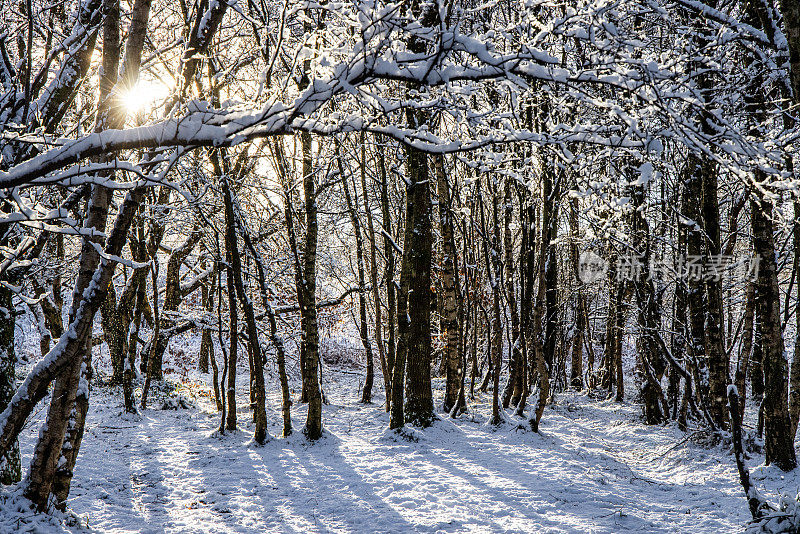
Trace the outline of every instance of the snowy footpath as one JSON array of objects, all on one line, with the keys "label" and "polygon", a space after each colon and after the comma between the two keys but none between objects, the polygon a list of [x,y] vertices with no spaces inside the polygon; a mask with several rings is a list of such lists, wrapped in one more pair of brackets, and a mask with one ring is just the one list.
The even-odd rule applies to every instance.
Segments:
[{"label": "snowy footpath", "polygon": [[[258,533],[267,532],[677,532],[697,533],[741,531],[749,515],[728,447],[705,445],[672,427],[648,427],[639,422],[639,406],[592,399],[578,393],[560,393],[544,414],[541,435],[508,424],[497,429],[485,425],[492,396],[483,394],[472,405],[474,414],[454,420],[444,418],[425,431],[412,431],[415,441],[389,433],[380,388],[376,387],[376,405],[357,404],[358,376],[330,371],[326,377],[329,404],[324,407],[325,437],[316,443],[306,442],[301,433],[305,407],[298,404],[292,409],[296,433],[288,439],[274,438],[261,448],[250,443],[251,423],[247,408],[247,375],[239,376],[239,432],[221,437],[213,435],[220,419],[207,396],[208,386],[195,380],[168,394],[188,398],[187,408],[169,409],[163,392],[154,394],[152,408],[135,417],[122,418],[120,391],[96,386],[69,504],[74,515],[66,521],[34,517],[30,511],[8,509],[15,500],[6,492],[0,495],[0,532],[214,532]],[[798,492],[800,474],[782,476],[771,468],[757,467],[764,457],[753,454],[753,478],[774,501],[777,491]],[[39,413],[22,436],[22,448],[29,456],[43,413]],[[270,433],[279,434],[278,397],[269,397]]]}]

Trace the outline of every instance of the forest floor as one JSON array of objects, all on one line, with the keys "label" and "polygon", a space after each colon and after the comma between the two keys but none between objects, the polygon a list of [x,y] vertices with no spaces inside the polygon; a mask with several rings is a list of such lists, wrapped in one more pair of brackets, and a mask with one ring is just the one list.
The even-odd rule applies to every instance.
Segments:
[{"label": "forest floor", "polygon": [[[220,420],[209,394],[208,375],[193,373],[154,392],[150,408],[135,416],[121,416],[121,390],[100,385],[93,388],[90,412],[69,503],[72,513],[50,517],[32,514],[14,488],[0,490],[0,532],[259,532],[740,532],[749,516],[728,444],[705,444],[703,433],[682,433],[673,425],[650,427],[641,423],[639,405],[592,398],[577,392],[560,393],[544,414],[540,435],[510,423],[497,428],[487,426],[492,394],[482,394],[471,403],[473,414],[452,420],[444,416],[428,429],[411,431],[414,441],[389,432],[381,387],[376,384],[374,405],[356,403],[362,378],[350,367],[329,366],[325,374],[324,438],[312,444],[301,435],[305,406],[296,402],[292,412],[295,433],[287,439],[274,438],[264,446],[252,445],[246,373],[240,371],[237,387],[239,431],[222,437],[214,433]],[[795,495],[800,485],[800,470],[786,475],[763,465],[763,456],[756,453],[750,459],[754,480],[773,501],[782,490]],[[26,468],[44,411],[40,410],[20,439]],[[280,434],[279,399],[276,392],[267,400],[271,434]],[[441,399],[442,380],[435,380],[436,400]]]}]

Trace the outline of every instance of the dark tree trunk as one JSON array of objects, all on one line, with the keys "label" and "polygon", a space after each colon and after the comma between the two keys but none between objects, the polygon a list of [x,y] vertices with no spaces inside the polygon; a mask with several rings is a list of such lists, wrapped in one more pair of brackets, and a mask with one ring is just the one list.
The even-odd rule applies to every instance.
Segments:
[{"label": "dark tree trunk", "polygon": [[[14,340],[16,318],[13,302],[13,292],[4,285],[0,285],[0,409],[5,410],[14,393],[15,385],[15,370],[16,356]],[[21,477],[20,450],[18,442],[15,438],[12,444],[5,450],[0,458],[0,484],[10,485],[19,481]]]},{"label": "dark tree trunk", "polygon": [[534,348],[539,385],[539,395],[535,411],[530,421],[532,430],[538,432],[539,425],[550,394],[550,381],[555,345],[556,288],[550,286],[556,282],[555,248],[552,242],[555,236],[556,212],[555,200],[557,192],[551,170],[545,170],[542,175],[541,249],[537,258],[538,266],[536,300],[533,313],[533,338],[528,346]]},{"label": "dark tree trunk", "polygon": [[748,368],[753,346],[753,338],[755,307],[755,284],[751,281],[747,281],[746,298],[740,349],[735,378],[735,383],[738,393],[740,418],[744,418],[746,383],[746,379],[748,372]]},{"label": "dark tree trunk", "polygon": [[509,378],[502,399],[503,407],[517,406],[524,392],[524,370],[519,309],[516,293],[515,276],[516,267],[514,259],[514,249],[511,225],[513,220],[513,209],[512,184],[510,178],[505,178],[504,183],[504,231],[503,238],[504,260],[505,294],[509,310],[511,340],[509,370]]},{"label": "dark tree trunk", "polygon": [[440,268],[442,309],[440,309],[442,334],[444,338],[443,357],[446,368],[446,380],[443,410],[449,414],[459,401],[461,387],[463,346],[462,341],[462,327],[460,319],[460,292],[458,274],[458,260],[455,242],[453,218],[448,177],[445,171],[443,156],[435,156],[433,159],[436,177],[438,200],[438,210],[441,240],[441,253]]},{"label": "dark tree trunk", "polygon": [[227,381],[225,393],[226,400],[224,418],[224,431],[235,431],[237,427],[236,388],[236,381],[238,353],[238,311],[236,299],[234,277],[231,262],[231,251],[229,241],[230,237],[226,233],[226,248],[225,252],[226,258],[226,287],[228,296],[229,318],[229,348],[227,356]]},{"label": "dark tree trunk", "polygon": [[[362,344],[365,350],[366,358],[366,374],[361,399],[362,403],[372,403],[372,390],[374,378],[374,362],[372,346],[369,336],[367,316],[367,301],[364,259],[364,250],[361,226],[356,207],[357,197],[355,203],[351,196],[348,183],[341,157],[341,148],[337,142],[339,156],[337,162],[350,218],[355,237],[357,269],[357,276],[359,292],[359,332]],[[353,183],[354,194],[357,194],[357,186]]]},{"label": "dark tree trunk", "polygon": [[[793,438],[788,408],[788,372],[781,330],[780,293],[778,282],[772,219],[772,203],[764,197],[751,202],[751,214],[754,250],[759,262],[757,279],[756,304],[756,312],[763,335],[762,342],[765,391],[763,405],[766,463],[773,463],[785,471],[793,470],[797,465],[793,442]],[[765,177],[758,171],[756,178],[762,181]]]},{"label": "dark tree trunk", "polygon": [[570,385],[579,390],[583,388],[583,350],[586,326],[586,299],[582,281],[579,274],[579,253],[578,242],[580,230],[578,220],[578,198],[573,198],[570,202],[570,229],[572,236],[572,241],[570,245],[570,254],[575,275],[576,291],[575,326],[572,347],[570,378]]},{"label": "dark tree trunk", "polygon": [[[208,373],[210,360],[213,356],[214,349],[211,330],[207,328],[202,328],[201,333],[201,342],[199,354],[198,368],[201,373]],[[214,282],[213,278],[216,273],[212,273],[211,284],[204,284],[201,288],[201,304],[206,316],[210,316],[213,310],[213,292]],[[201,267],[205,269],[205,261]]]},{"label": "dark tree trunk", "polygon": [[[706,297],[701,276],[687,276],[688,291],[687,296],[689,311],[689,325],[688,354],[691,360],[699,400],[704,407],[708,407],[708,400],[709,380],[706,362],[705,334]],[[702,182],[700,176],[692,171],[697,166],[691,162],[695,158],[690,155],[690,161],[684,171],[683,207],[681,212],[688,221],[686,229],[686,243],[687,259],[698,261],[702,257],[703,232],[700,222],[700,204],[702,197]]]},{"label": "dark tree trunk", "polygon": [[303,160],[303,182],[306,230],[302,267],[302,290],[304,294],[300,312],[303,319],[303,341],[306,353],[303,377],[303,386],[308,402],[308,412],[304,431],[308,439],[315,440],[322,436],[322,398],[319,375],[319,337],[317,321],[316,296],[316,262],[318,231],[317,214],[317,194],[312,162],[312,139],[310,133],[304,132],[301,137]]},{"label": "dark tree trunk", "polygon": [[[722,303],[721,273],[717,276],[706,276],[705,287],[707,298],[707,308],[705,320],[705,343],[709,373],[709,412],[716,426],[723,429],[727,427],[727,387],[730,381],[729,370],[729,357],[724,345]],[[720,237],[720,219],[717,195],[718,184],[716,164],[705,156],[695,170],[702,175],[702,220],[707,245],[705,251],[704,264],[708,265],[721,254]]]},{"label": "dark tree trunk", "polygon": [[386,259],[384,273],[387,297],[387,336],[386,359],[387,374],[385,386],[386,392],[386,411],[389,412],[394,398],[393,388],[394,372],[396,352],[395,327],[396,311],[395,263],[394,257],[395,249],[395,244],[392,238],[392,218],[390,212],[388,192],[388,182],[384,155],[383,150],[378,148],[378,165],[380,177],[380,197],[382,217],[384,254]]},{"label": "dark tree trunk", "polygon": [[[795,320],[795,341],[792,364],[790,371],[790,390],[789,401],[790,415],[792,427],[792,436],[796,435],[798,424],[800,420],[800,198],[795,197],[793,200],[794,218],[792,229],[792,234],[794,251],[793,264],[794,274],[799,279],[795,279],[796,289]],[[786,311],[788,312],[788,302]]]},{"label": "dark tree trunk", "polygon": [[[222,187],[225,210],[226,232],[226,252],[229,252],[230,270],[237,296],[244,312],[248,338],[249,356],[251,379],[251,391],[252,407],[255,426],[253,439],[256,443],[263,444],[268,440],[267,427],[267,421],[265,409],[266,398],[263,370],[263,360],[252,303],[249,297],[246,293],[242,277],[242,268],[236,233],[237,221],[232,194],[227,177],[230,173],[225,171],[225,176],[222,180]],[[228,300],[231,306],[232,332],[232,339],[235,339],[233,332],[234,315],[236,307],[233,300]],[[233,406],[235,415],[235,406],[229,399],[229,407]],[[231,353],[235,353],[235,349],[232,344]],[[235,366],[235,359],[232,357],[232,365]],[[234,289],[228,286],[229,293]],[[235,418],[232,426],[235,428]],[[228,375],[235,376],[235,372]],[[228,282],[232,281],[229,275]]]},{"label": "dark tree trunk", "polygon": [[530,198],[530,193],[526,188],[520,194],[520,206],[522,225],[522,234],[520,252],[520,296],[520,321],[522,352],[522,393],[514,414],[521,416],[523,415],[529,393],[530,378],[529,361],[536,361],[534,346],[531,343],[533,339],[532,322],[533,304],[536,276],[536,263],[534,219],[534,206]]},{"label": "dark tree trunk", "polygon": [[[676,282],[674,301],[673,333],[672,342],[672,353],[676,361],[681,364],[687,369],[691,369],[690,361],[686,354],[687,342],[689,335],[689,330],[687,318],[688,299],[686,279],[679,277]],[[689,397],[694,394],[688,386],[688,381],[684,383],[684,394],[679,409],[677,405],[677,400],[680,376],[673,366],[670,375],[670,388],[674,387],[674,392],[670,391],[674,398],[675,405],[673,410],[679,410],[677,416],[679,428],[684,430],[687,428],[688,406]],[[683,225],[676,224],[678,248],[677,257],[685,257],[687,242],[687,231]],[[676,272],[681,266],[676,264]]]},{"label": "dark tree trunk", "polygon": [[482,241],[484,253],[484,261],[492,299],[490,337],[489,341],[490,349],[488,353],[491,364],[491,373],[487,373],[487,377],[491,374],[492,388],[492,415],[489,423],[496,426],[504,422],[500,414],[501,407],[499,389],[499,380],[503,349],[503,327],[501,319],[501,294],[503,290],[501,282],[500,247],[500,232],[498,198],[496,189],[497,182],[486,173],[486,190],[492,194],[492,215],[493,221],[491,235],[487,224],[484,205],[480,188],[478,192],[480,196],[478,201],[480,213]]},{"label": "dark tree trunk", "polygon": [[[431,335],[430,331],[432,246],[430,182],[427,155],[407,145],[406,149],[407,161],[406,216],[397,318],[399,341],[397,351],[393,381],[393,401],[391,423],[391,428],[399,428],[406,422],[423,428],[432,424],[434,417],[431,378]],[[405,375],[405,404],[401,409],[403,381],[397,374]],[[409,121],[413,123],[416,119],[410,112]]]},{"label": "dark tree trunk", "polygon": [[369,275],[374,308],[375,339],[378,351],[386,396],[385,405],[387,409],[390,401],[390,387],[391,375],[387,360],[383,336],[382,312],[380,294],[378,283],[378,270],[376,249],[377,245],[372,212],[369,201],[366,174],[366,149],[365,136],[362,132],[360,140],[361,157],[360,166],[360,174],[363,205],[366,220],[367,236],[369,247]]},{"label": "dark tree trunk", "polygon": [[[630,283],[632,284],[638,306],[638,320],[641,333],[639,361],[643,378],[641,393],[644,404],[645,421],[649,424],[659,424],[668,418],[668,407],[661,386],[661,380],[666,369],[666,361],[662,354],[662,345],[659,341],[661,322],[661,314],[654,283],[650,275],[650,260],[652,256],[650,230],[644,214],[644,185],[633,186],[632,194],[634,207],[631,226],[633,231],[634,245],[637,255],[634,261],[641,262],[641,269]],[[622,377],[618,376],[618,387],[622,382]]]},{"label": "dark tree trunk", "polygon": [[[402,427],[405,422],[422,427],[430,426],[434,419],[431,377],[431,318],[432,207],[430,193],[430,177],[427,154],[409,145],[404,145],[406,157],[406,212],[400,282],[397,310],[398,324],[398,346],[393,376],[390,427],[394,429]],[[405,14],[417,18],[423,27],[430,27],[437,23],[439,12],[432,4],[421,5],[416,0],[402,5]],[[426,112],[407,109],[405,118],[409,127],[418,128],[427,122]],[[414,53],[424,53],[427,47],[426,41],[414,36],[407,41],[407,48]],[[405,391],[401,391],[404,373],[406,377]],[[405,393],[405,406],[398,406],[402,401]]]},{"label": "dark tree trunk", "polygon": [[278,331],[276,316],[270,297],[270,291],[267,285],[264,260],[256,248],[243,221],[237,217],[237,222],[243,240],[255,263],[262,302],[266,313],[270,330],[270,338],[276,350],[276,360],[281,388],[282,400],[283,432],[283,437],[287,437],[292,434],[291,414],[290,409],[292,404],[285,364],[286,359],[284,342]]}]

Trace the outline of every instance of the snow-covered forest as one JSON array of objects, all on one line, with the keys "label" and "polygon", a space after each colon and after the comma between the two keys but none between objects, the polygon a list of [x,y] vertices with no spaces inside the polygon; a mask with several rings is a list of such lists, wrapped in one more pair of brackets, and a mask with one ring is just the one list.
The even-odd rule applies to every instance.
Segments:
[{"label": "snow-covered forest", "polygon": [[800,479],[795,442],[800,414],[800,171],[800,4],[795,0],[353,0],[0,0],[0,532],[800,532]]}]

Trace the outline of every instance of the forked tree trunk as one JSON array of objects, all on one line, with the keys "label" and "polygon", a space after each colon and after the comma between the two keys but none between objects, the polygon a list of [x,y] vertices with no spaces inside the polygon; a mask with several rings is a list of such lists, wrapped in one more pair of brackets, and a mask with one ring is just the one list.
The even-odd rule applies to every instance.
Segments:
[{"label": "forked tree trunk", "polygon": [[[222,188],[225,210],[226,232],[226,252],[229,251],[230,271],[237,296],[244,312],[248,338],[249,356],[251,380],[251,391],[252,407],[255,426],[253,440],[259,444],[265,443],[269,438],[267,431],[267,421],[265,407],[265,388],[263,372],[263,360],[252,303],[245,291],[242,276],[242,269],[241,260],[238,248],[236,229],[237,225],[232,194],[228,180],[228,169],[222,180]],[[235,302],[228,300],[231,306],[232,330],[235,310]],[[231,352],[236,352],[232,345]],[[234,290],[229,285],[229,291]],[[235,360],[231,359],[234,367]]]},{"label": "forked tree trunk", "polygon": [[258,281],[263,305],[265,309],[270,330],[270,338],[276,350],[276,360],[281,388],[282,400],[283,432],[283,437],[287,437],[292,434],[291,414],[290,409],[292,404],[285,365],[286,356],[284,342],[278,331],[276,317],[269,294],[269,289],[266,283],[266,276],[263,258],[255,247],[243,222],[237,218],[241,235],[256,264]]},{"label": "forked tree trunk", "polygon": [[[68,497],[74,469],[82,440],[89,399],[89,384],[92,372],[91,357],[91,335],[88,334],[82,363],[75,362],[79,378],[73,381],[71,373],[67,372],[63,381],[57,380],[53,392],[61,391],[59,383],[76,391],[63,391],[59,399],[74,403],[69,414],[69,423],[61,440],[57,438],[58,423],[52,436],[44,437],[42,445],[46,447],[60,441],[61,455],[64,459],[58,462],[51,488],[59,507],[63,507]],[[100,95],[95,130],[120,129],[124,125],[125,113],[118,104],[120,82],[117,77],[120,55],[119,1],[109,0],[103,3],[103,68],[100,83]],[[149,17],[150,0],[135,2],[131,26],[127,42],[123,73],[138,73],[145,31]],[[112,192],[96,186],[91,202],[91,208],[87,221],[91,227],[104,231]],[[32,463],[31,480],[42,477],[50,464],[49,458],[35,456]],[[37,506],[45,507],[47,497],[43,491],[45,484],[34,492]],[[99,254],[94,249],[86,254],[87,264],[99,264]],[[125,306],[130,303],[133,295],[126,295]],[[123,84],[136,79],[126,75]],[[57,406],[54,415],[59,414],[64,409]],[[33,476],[34,463],[40,472]],[[35,485],[26,487],[26,492],[30,492]],[[73,302],[80,300],[76,291]],[[91,276],[83,284],[90,284]],[[75,287],[82,285],[79,280]],[[37,443],[37,451],[42,450]],[[82,251],[82,269],[84,251]],[[125,224],[130,225],[130,218]],[[130,198],[138,203],[138,199]]]},{"label": "forked tree trunk", "polygon": [[[83,433],[83,420],[88,409],[88,381],[90,377],[92,340],[90,335],[82,340],[83,348],[79,358],[72,361],[68,369],[56,379],[51,402],[46,419],[45,429],[36,445],[24,494],[41,510],[46,510],[51,492],[56,495],[58,507],[62,507],[68,493],[72,475],[71,471]],[[70,315],[73,320],[84,289],[88,288],[100,259],[99,255],[92,245],[84,243],[81,253],[80,268],[73,297],[73,308]],[[84,227],[91,228],[96,232],[104,232],[108,213],[111,191],[101,186],[94,186],[89,211]],[[64,443],[69,443],[65,461],[57,465]]]},{"label": "forked tree trunk", "polygon": [[[63,393],[61,398],[69,399],[72,404],[69,413],[69,419],[61,445],[61,455],[66,461],[59,460],[53,480],[52,491],[60,508],[64,507],[68,496],[73,474],[84,431],[85,420],[89,405],[89,387],[92,376],[92,343],[91,335],[87,337],[83,359],[76,382],[63,381],[61,385],[67,385],[75,391],[73,400],[72,391]],[[115,109],[115,104],[118,100],[114,92],[117,81],[120,53],[120,9],[118,0],[107,0],[103,5],[104,18],[103,29],[103,53],[98,108],[95,125],[96,131],[119,126],[118,113]],[[97,185],[93,190],[89,219],[91,226],[97,231],[104,233],[113,192]],[[87,251],[92,273],[98,264],[100,259],[97,250]],[[54,400],[59,384],[58,379],[54,387]],[[89,284],[92,278],[85,278],[85,285]],[[54,444],[59,439],[54,436]]]}]

